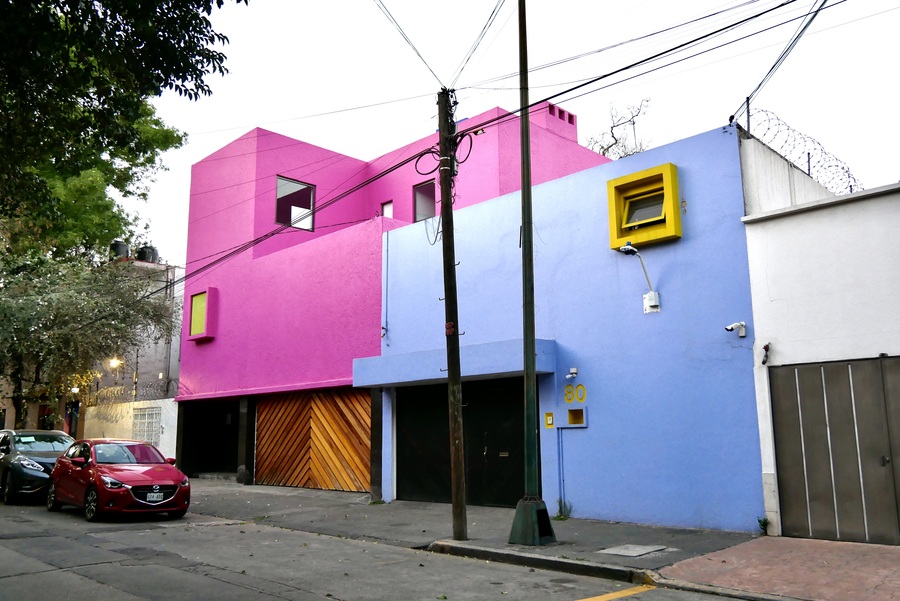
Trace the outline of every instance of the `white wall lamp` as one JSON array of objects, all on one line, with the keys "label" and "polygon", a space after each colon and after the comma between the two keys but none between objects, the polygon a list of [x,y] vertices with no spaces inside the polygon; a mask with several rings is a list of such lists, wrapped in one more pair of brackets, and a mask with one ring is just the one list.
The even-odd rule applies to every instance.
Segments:
[{"label": "white wall lamp", "polygon": [[642,257],[636,248],[632,246],[629,241],[625,246],[620,247],[618,250],[624,254],[636,256],[640,260],[641,266],[647,282],[649,291],[643,295],[643,305],[644,313],[660,312],[660,300],[659,293],[654,290]]},{"label": "white wall lamp", "polygon": [[577,377],[578,373],[578,368],[574,367],[573,367],[569,369],[569,373],[565,376],[567,380],[568,379],[573,379]]},{"label": "white wall lamp", "polygon": [[736,322],[729,325],[725,326],[725,330],[731,332],[737,329],[738,333],[738,336],[742,338],[746,337],[746,323],[742,321]]}]

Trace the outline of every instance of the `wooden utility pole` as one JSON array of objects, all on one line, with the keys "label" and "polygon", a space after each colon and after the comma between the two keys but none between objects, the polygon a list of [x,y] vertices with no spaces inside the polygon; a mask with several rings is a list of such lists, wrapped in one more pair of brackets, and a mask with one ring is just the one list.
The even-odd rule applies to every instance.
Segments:
[{"label": "wooden utility pole", "polygon": [[455,98],[453,91],[443,88],[438,96],[439,140],[440,161],[439,165],[441,201],[441,220],[443,260],[446,347],[447,353],[449,427],[450,434],[452,525],[454,540],[467,540],[465,457],[463,429],[457,288],[452,202],[453,178],[456,174],[456,129],[453,113]]},{"label": "wooden utility pole", "polygon": [[534,298],[533,235],[530,133],[527,46],[525,0],[518,0],[520,76],[520,129],[522,164],[521,170],[522,226],[523,322],[524,372],[524,415],[525,429],[524,436],[525,490],[523,498],[518,502],[508,542],[513,544],[538,545],[556,542],[555,536],[546,507],[539,494],[538,411],[537,397]]}]

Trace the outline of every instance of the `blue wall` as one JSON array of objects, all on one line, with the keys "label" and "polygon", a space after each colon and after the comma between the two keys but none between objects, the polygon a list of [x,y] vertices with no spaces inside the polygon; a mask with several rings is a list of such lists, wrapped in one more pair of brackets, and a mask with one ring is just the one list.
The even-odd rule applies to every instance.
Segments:
[{"label": "blue wall", "polygon": [[[753,531],[764,512],[753,371],[751,306],[738,141],[734,128],[726,127],[534,187],[535,334],[553,348],[556,372],[539,371],[540,416],[553,411],[558,425],[570,407],[586,408],[586,428],[541,428],[542,495],[552,513],[560,496],[573,504],[573,516],[651,524]],[[461,339],[463,347],[522,340],[520,221],[520,196],[516,193],[454,212]],[[410,382],[401,365],[445,346],[441,245],[435,234],[437,219],[388,232],[385,243],[384,310],[386,327],[381,358],[354,362],[355,384]],[[682,239],[640,248],[655,289],[661,293],[661,313],[643,314],[642,297],[647,288],[639,260],[609,249],[606,181],[668,162],[677,165],[682,206]],[[486,361],[484,353],[463,353],[463,374],[495,374],[497,361]],[[585,401],[565,402],[565,386],[582,384]],[[748,337],[724,331],[725,324],[747,321]],[[434,374],[416,373],[415,381],[445,378],[438,365],[430,366]],[[389,423],[387,418],[384,465],[392,465]],[[579,368],[577,379],[566,380],[570,366]]]}]

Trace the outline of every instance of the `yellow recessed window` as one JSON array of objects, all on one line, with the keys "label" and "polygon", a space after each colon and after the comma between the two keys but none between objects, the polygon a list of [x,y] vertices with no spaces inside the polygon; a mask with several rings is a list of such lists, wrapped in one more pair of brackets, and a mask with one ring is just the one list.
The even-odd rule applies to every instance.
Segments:
[{"label": "yellow recessed window", "polygon": [[214,339],[216,332],[218,306],[218,288],[210,287],[202,291],[190,295],[189,304],[190,310],[188,340],[201,341]]},{"label": "yellow recessed window", "polygon": [[677,176],[677,167],[673,164],[668,163],[608,181],[609,222],[610,228],[610,248],[617,249],[629,242],[635,246],[680,238],[682,234],[681,230]]},{"label": "yellow recessed window", "polygon": [[191,296],[191,311],[190,334],[192,336],[198,335],[204,333],[206,328],[207,300],[207,291]]}]

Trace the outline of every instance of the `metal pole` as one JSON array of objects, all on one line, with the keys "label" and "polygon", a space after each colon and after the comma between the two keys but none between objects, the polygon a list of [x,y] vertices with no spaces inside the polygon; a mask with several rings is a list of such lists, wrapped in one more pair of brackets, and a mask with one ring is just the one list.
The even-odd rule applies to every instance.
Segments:
[{"label": "metal pole", "polygon": [[450,433],[452,525],[454,540],[467,540],[465,457],[463,430],[460,357],[459,349],[458,307],[452,201],[452,182],[456,169],[456,129],[453,117],[453,92],[444,88],[439,95],[439,145],[440,159],[439,168],[440,178],[444,289],[446,347],[447,353],[449,426]]},{"label": "metal pole", "polygon": [[525,490],[524,497],[518,502],[509,541],[514,544],[540,545],[555,542],[555,538],[546,508],[539,495],[539,481],[536,359],[534,301],[533,236],[530,132],[526,19],[525,0],[519,0],[518,8],[519,26],[520,90],[520,128],[522,163],[522,236],[523,319],[524,375],[524,436]]}]

